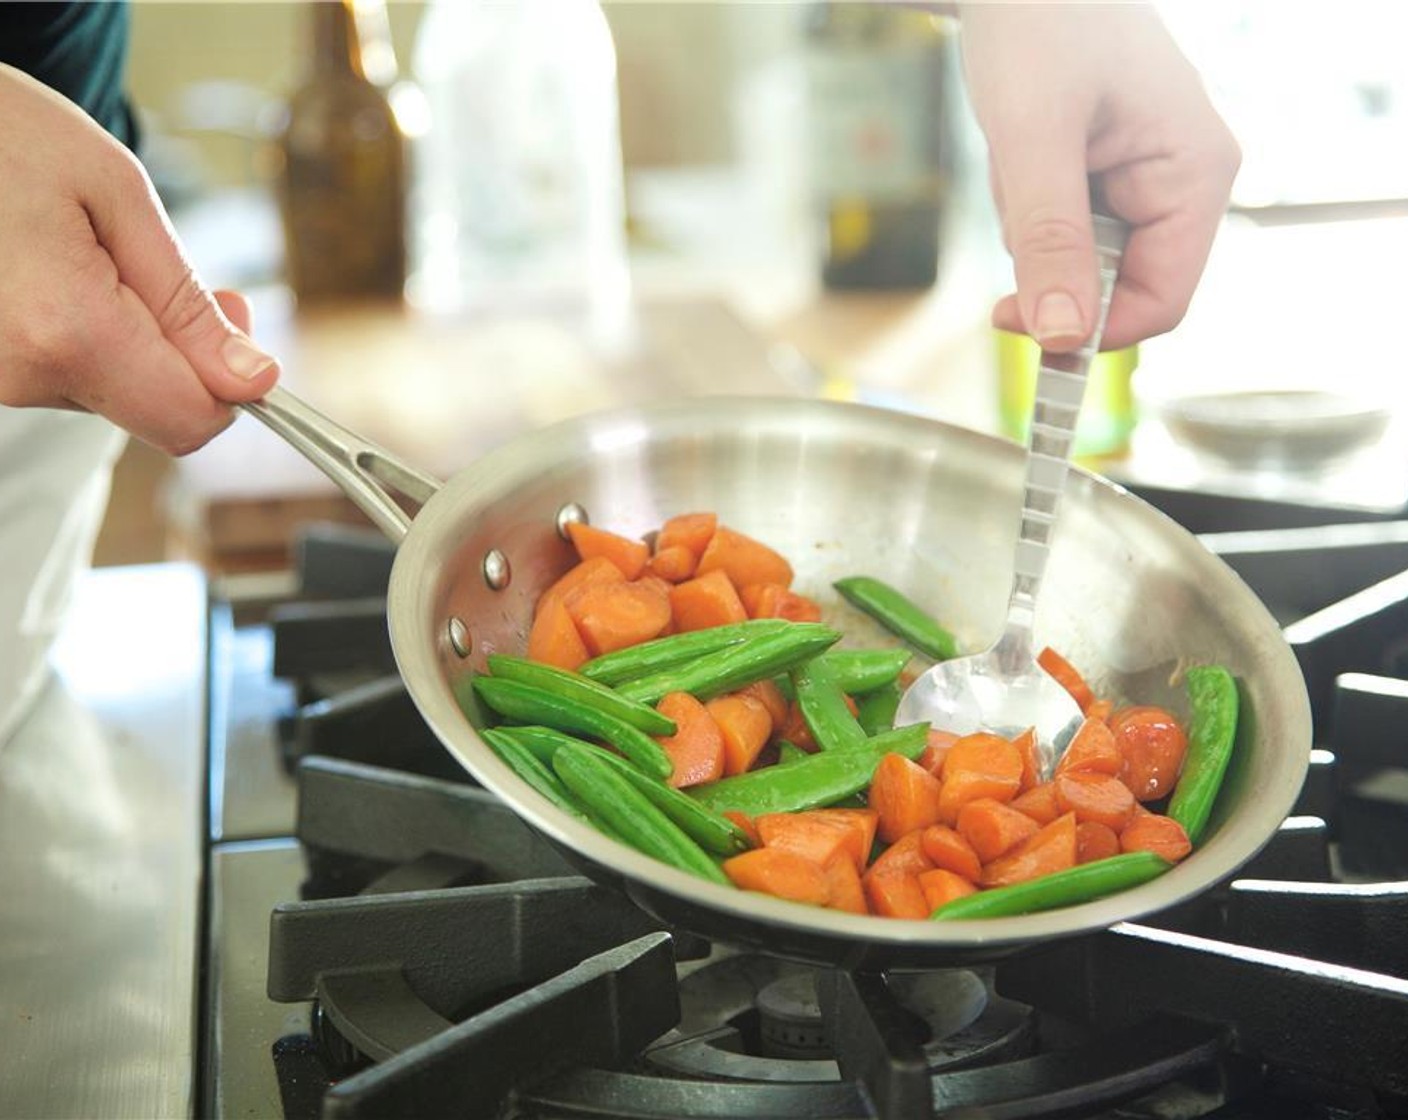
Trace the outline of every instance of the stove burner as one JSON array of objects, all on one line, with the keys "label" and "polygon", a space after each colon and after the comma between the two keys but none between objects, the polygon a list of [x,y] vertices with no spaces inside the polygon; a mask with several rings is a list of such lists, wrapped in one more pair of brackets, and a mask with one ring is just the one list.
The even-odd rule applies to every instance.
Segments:
[{"label": "stove burner", "polygon": [[827,1038],[816,990],[815,978],[810,975],[800,974],[773,981],[758,994],[757,1005],[763,1054],[768,1057],[789,1058],[814,1058],[826,1055]]}]

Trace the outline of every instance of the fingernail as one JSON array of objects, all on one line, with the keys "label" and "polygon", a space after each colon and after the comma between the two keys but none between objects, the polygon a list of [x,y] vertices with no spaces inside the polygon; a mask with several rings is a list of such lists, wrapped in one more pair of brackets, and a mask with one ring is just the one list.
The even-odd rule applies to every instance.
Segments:
[{"label": "fingernail", "polygon": [[257,348],[242,335],[232,334],[226,340],[222,348],[222,356],[229,370],[236,375],[246,380],[251,379],[274,364],[274,359]]},{"label": "fingernail", "polygon": [[1079,307],[1073,298],[1065,292],[1055,291],[1043,295],[1037,304],[1033,334],[1037,342],[1045,347],[1068,347],[1077,345],[1086,339],[1088,332],[1083,322]]}]

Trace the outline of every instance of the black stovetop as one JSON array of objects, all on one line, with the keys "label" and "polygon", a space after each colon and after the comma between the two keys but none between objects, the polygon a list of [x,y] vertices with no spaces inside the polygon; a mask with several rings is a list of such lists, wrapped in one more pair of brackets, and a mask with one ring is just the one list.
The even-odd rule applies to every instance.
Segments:
[{"label": "black stovetop", "polygon": [[990,967],[883,976],[823,970],[673,934],[610,890],[578,877],[548,845],[452,766],[410,705],[389,661],[381,605],[390,553],[381,540],[341,529],[310,530],[300,554],[302,597],[256,625],[217,627],[214,792],[204,1097],[208,1116],[856,1117],[1322,1118],[1408,1116],[1408,742],[1408,521],[1303,525],[1304,514],[1251,503],[1217,502],[1174,511],[1244,576],[1284,624],[1312,694],[1317,744],[1297,811],[1239,878],[1153,919],[1024,953]]}]

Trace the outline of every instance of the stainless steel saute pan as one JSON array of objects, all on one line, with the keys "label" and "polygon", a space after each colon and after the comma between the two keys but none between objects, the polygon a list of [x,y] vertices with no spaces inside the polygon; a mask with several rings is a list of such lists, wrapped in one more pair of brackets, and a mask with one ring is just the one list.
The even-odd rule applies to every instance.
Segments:
[{"label": "stainless steel saute pan", "polygon": [[[335,425],[280,389],[248,409],[325,470],[399,546],[390,581],[387,618],[398,667],[419,710],[446,747],[474,777],[570,855],[586,874],[617,887],[667,923],[708,936],[847,967],[931,967],[998,956],[1026,943],[1092,930],[1167,907],[1230,876],[1264,844],[1291,808],[1308,766],[1311,737],[1309,705],[1300,671],[1273,618],[1230,568],[1158,511],[1095,475],[1072,472],[1052,554],[1036,639],[1055,646],[1086,673],[1099,694],[1186,711],[1181,688],[1169,681],[1183,660],[1226,663],[1244,688],[1244,712],[1235,756],[1204,844],[1189,859],[1150,884],[1093,903],[1024,917],[943,923],[862,917],[803,906],[707,883],[646,857],[561,814],[519,780],[479,738],[468,681],[491,651],[522,652],[533,602],[575,558],[559,527],[579,509],[596,525],[627,534],[645,533],[674,513],[713,509],[724,523],[767,541],[793,561],[798,589],[817,599],[854,646],[885,639],[831,591],[832,580],[848,574],[872,574],[904,588],[950,626],[967,649],[982,649],[1001,627],[1010,579],[1023,459],[1013,444],[933,421],[863,406],[813,401],[711,398],[587,416],[517,438],[443,484]],[[389,495],[393,490],[420,508],[413,519]]]}]

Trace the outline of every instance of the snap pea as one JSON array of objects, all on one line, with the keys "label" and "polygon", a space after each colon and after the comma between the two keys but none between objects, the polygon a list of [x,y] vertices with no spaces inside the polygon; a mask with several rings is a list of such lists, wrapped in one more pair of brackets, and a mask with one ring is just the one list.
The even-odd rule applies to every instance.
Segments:
[{"label": "snap pea", "polygon": [[803,663],[790,671],[797,704],[818,748],[822,750],[848,749],[863,743],[867,736],[846,705],[846,697],[822,659],[818,657]]},{"label": "snap pea", "polygon": [[626,843],[647,855],[707,880],[727,885],[730,881],[702,848],[605,759],[600,748],[584,745],[563,745],[553,755],[553,768],[568,789],[594,816],[598,817]]},{"label": "snap pea", "polygon": [[876,735],[893,726],[895,717],[902,695],[902,690],[897,680],[888,684],[854,697],[857,705],[856,720],[867,735]]},{"label": "snap pea", "polygon": [[674,721],[648,705],[628,698],[611,688],[575,673],[542,663],[503,654],[490,654],[486,660],[491,674],[502,679],[514,680],[550,691],[562,698],[599,709],[651,735],[664,736],[674,735],[678,729]]},{"label": "snap pea", "polygon": [[661,779],[668,778],[673,768],[671,761],[657,742],[640,730],[609,714],[561,697],[545,689],[490,675],[478,675],[473,680],[473,687],[487,705],[502,716],[525,723],[541,724],[561,730],[602,739],[612,744],[645,773]]},{"label": "snap pea", "polygon": [[581,665],[578,672],[590,679],[612,686],[685,663],[733,644],[788,627],[790,622],[780,619],[758,619],[744,622],[679,633],[655,639],[598,656]]},{"label": "snap pea", "polygon": [[[841,691],[853,696],[879,689],[895,681],[912,656],[908,651],[896,648],[876,649],[830,649],[813,659],[824,665]],[[774,679],[785,698],[790,701],[796,699],[790,676],[780,675]]]},{"label": "snap pea", "polygon": [[919,606],[897,589],[873,577],[857,576],[836,580],[833,585],[844,598],[920,651],[937,660],[946,660],[957,655],[957,645],[954,636]]},{"label": "snap pea", "polygon": [[863,790],[869,783],[880,760],[886,753],[898,753],[914,760],[924,751],[929,724],[917,723],[892,730],[847,749],[821,752],[780,766],[772,766],[690,788],[689,795],[714,812],[739,811],[751,816],[771,812],[790,812],[831,805]]},{"label": "snap pea", "polygon": [[588,819],[575,802],[558,776],[535,752],[502,729],[482,729],[479,734],[514,772],[535,790],[564,812],[579,819]]},{"label": "snap pea", "polygon": [[777,765],[783,765],[809,757],[809,753],[788,740],[779,740],[778,745],[778,758]]},{"label": "snap pea", "polygon": [[730,645],[687,663],[627,682],[619,686],[620,693],[644,703],[654,703],[668,693],[678,691],[691,693],[701,700],[727,692],[787,670],[823,651],[840,638],[839,632],[818,623],[788,623],[785,627],[742,642]]},{"label": "snap pea", "polygon": [[529,750],[546,766],[551,767],[553,755],[560,746],[580,744],[585,741],[577,737],[550,727],[528,724],[513,724],[500,727],[493,730],[509,735],[522,746]]},{"label": "snap pea", "polygon": [[1218,665],[1191,666],[1185,673],[1185,684],[1191,704],[1187,748],[1182,769],[1168,806],[1167,814],[1182,825],[1193,845],[1197,846],[1205,829],[1234,747],[1239,713],[1239,697],[1236,681],[1225,667]]},{"label": "snap pea", "polygon": [[954,900],[938,908],[930,917],[935,920],[953,920],[1015,916],[1084,903],[1150,881],[1173,865],[1150,851],[1134,851],[1093,861],[1017,884],[984,890]]}]

